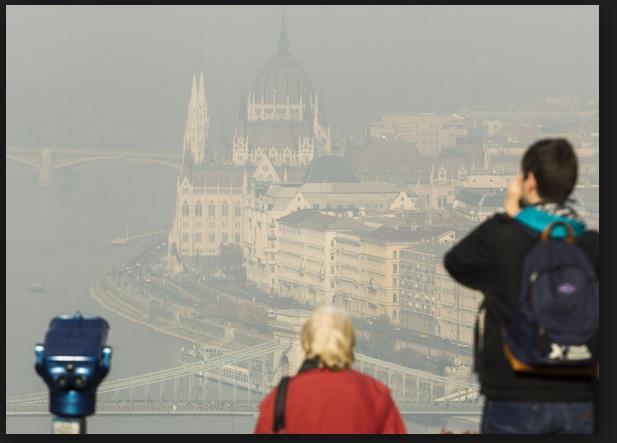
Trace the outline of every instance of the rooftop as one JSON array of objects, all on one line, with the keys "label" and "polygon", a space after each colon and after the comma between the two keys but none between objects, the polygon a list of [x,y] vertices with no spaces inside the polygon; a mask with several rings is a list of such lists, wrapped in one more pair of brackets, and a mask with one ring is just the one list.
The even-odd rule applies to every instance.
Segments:
[{"label": "rooftop", "polygon": [[305,183],[358,183],[359,181],[350,164],[346,158],[336,155],[326,155],[328,156],[316,157],[312,162],[307,171],[303,181]]}]

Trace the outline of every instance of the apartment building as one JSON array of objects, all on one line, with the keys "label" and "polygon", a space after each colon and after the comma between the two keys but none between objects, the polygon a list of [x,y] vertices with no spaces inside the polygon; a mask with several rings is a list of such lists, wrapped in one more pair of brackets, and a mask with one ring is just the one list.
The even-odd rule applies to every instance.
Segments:
[{"label": "apartment building", "polygon": [[433,156],[438,155],[441,150],[454,145],[458,138],[466,137],[468,133],[464,118],[458,115],[427,113],[401,113],[383,115],[380,121],[371,123],[368,128],[371,137],[383,139],[394,136],[405,142],[413,143],[423,155]]},{"label": "apartment building", "polygon": [[418,244],[401,251],[401,326],[424,334],[436,336],[464,345],[469,345],[473,343],[473,329],[478,307],[482,297],[480,292],[467,289],[454,281],[447,273],[443,266],[443,256],[452,245],[451,241],[432,241]]},{"label": "apartment building", "polygon": [[400,290],[400,251],[433,236],[439,231],[437,238],[451,238],[452,232],[445,229],[427,230],[394,227],[359,221],[350,218],[328,215],[309,209],[292,212],[279,219],[278,244],[275,259],[276,278],[273,285],[278,296],[287,297],[308,305],[331,303],[341,306],[354,317],[368,319],[386,315],[391,323],[399,325],[401,296]]},{"label": "apartment building", "polygon": [[388,183],[305,183],[301,185],[277,184],[271,185],[261,193],[253,192],[247,204],[245,255],[247,262],[247,276],[249,283],[265,291],[276,292],[276,273],[274,253],[279,246],[277,240],[279,219],[295,211],[306,209],[349,217],[353,217],[365,211],[380,213],[413,211],[416,207],[416,196],[402,188]]}]

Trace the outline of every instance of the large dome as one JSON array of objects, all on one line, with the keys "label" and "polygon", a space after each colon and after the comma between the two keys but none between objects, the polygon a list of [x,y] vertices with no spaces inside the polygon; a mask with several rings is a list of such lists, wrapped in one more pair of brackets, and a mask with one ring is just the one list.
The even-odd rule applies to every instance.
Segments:
[{"label": "large dome", "polygon": [[288,42],[284,19],[283,17],[282,28],[278,43],[278,53],[260,72],[257,77],[252,90],[252,95],[256,103],[260,103],[263,99],[264,103],[272,104],[276,93],[277,103],[286,103],[289,96],[290,104],[298,104],[301,96],[303,103],[308,105],[314,94],[312,83],[307,73],[297,60],[288,53]]},{"label": "large dome", "polygon": [[311,101],[308,99],[314,95],[313,87],[310,78],[304,69],[291,55],[284,53],[279,53],[276,57],[269,62],[261,71],[257,77],[252,90],[252,95],[257,103],[263,102],[269,104],[273,103],[275,94],[277,98],[277,103],[286,103],[288,96],[291,104],[298,104],[301,96],[303,103],[307,104]]}]

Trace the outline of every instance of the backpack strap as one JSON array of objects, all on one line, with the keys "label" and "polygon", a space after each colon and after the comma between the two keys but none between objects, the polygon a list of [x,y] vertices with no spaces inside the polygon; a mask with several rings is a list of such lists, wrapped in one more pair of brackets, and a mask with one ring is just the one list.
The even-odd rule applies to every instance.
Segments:
[{"label": "backpack strap", "polygon": [[572,244],[575,240],[575,236],[573,228],[568,224],[562,221],[555,221],[550,224],[545,228],[540,237],[541,241],[545,241],[549,239],[551,233],[554,227],[558,225],[562,225],[567,231],[567,234],[565,238],[565,243]]},{"label": "backpack strap", "polygon": [[[285,376],[280,379],[275,400],[274,410],[273,433],[279,433],[285,430],[285,413],[286,405],[287,387],[292,377]],[[311,369],[318,368],[318,364],[319,358],[306,359],[297,373],[301,373]]]},{"label": "backpack strap", "polygon": [[291,377],[285,375],[280,381],[277,389],[277,393],[275,401],[274,412],[273,432],[278,433],[285,428],[285,413],[286,399],[287,387]]}]

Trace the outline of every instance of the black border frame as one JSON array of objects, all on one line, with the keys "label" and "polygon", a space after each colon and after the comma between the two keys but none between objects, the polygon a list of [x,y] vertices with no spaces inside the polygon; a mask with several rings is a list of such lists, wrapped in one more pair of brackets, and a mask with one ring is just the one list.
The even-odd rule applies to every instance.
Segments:
[{"label": "black border frame", "polygon": [[[615,367],[615,356],[611,351],[609,336],[613,336],[617,323],[611,321],[611,314],[616,312],[614,282],[610,278],[607,286],[603,286],[602,308],[600,312],[601,322],[601,336],[607,344],[603,349],[603,373],[608,375],[603,378],[600,393],[600,433],[589,436],[553,436],[546,435],[524,436],[510,436],[504,438],[541,441],[560,441],[572,439],[590,441],[614,441],[615,433],[611,427],[611,400],[617,397],[615,388],[616,380],[612,377]],[[183,434],[144,434],[140,435],[114,434],[113,439],[133,441],[174,441],[178,440],[193,441],[206,439],[212,441],[267,441],[280,440],[315,441],[315,437],[303,435],[274,437],[265,435],[233,435],[215,434],[211,435]],[[601,8],[599,37],[602,43],[600,53],[604,55],[602,59],[603,65],[600,76],[612,80],[605,82],[605,90],[612,89],[610,97],[614,97],[615,82],[617,78],[614,67],[616,51],[614,47],[617,39],[614,35],[610,39],[610,34],[614,34],[614,24],[609,13],[609,6],[615,6],[607,1]],[[410,434],[409,436],[343,435],[323,435],[318,437],[320,441],[427,441],[445,440],[455,438],[467,441],[487,441],[502,442],[504,437],[493,435],[460,435],[444,437],[438,434],[430,435],[418,435]],[[614,180],[615,174],[604,173],[600,178],[600,183],[606,192],[600,194],[600,201],[604,197],[604,215],[609,229],[604,232],[603,243],[614,245],[613,221],[615,208],[610,205],[608,189],[615,189],[616,185],[608,182]],[[20,441],[43,440],[49,438],[45,435],[7,434],[9,441]],[[615,155],[612,148],[605,148],[603,157],[608,166],[617,164],[613,159]],[[602,248],[603,262],[611,265],[612,249]],[[109,442],[109,436],[102,434],[92,434],[85,437],[96,441]],[[599,6],[598,0],[587,3],[575,2],[564,2],[560,4]],[[615,133],[608,131],[607,147],[614,145]],[[615,115],[602,114],[600,121],[609,122],[609,118]],[[5,140],[6,140],[6,120],[3,120]],[[6,77],[3,77],[4,91],[6,91]],[[6,224],[6,201],[3,210]],[[6,158],[2,158],[5,164],[2,174],[6,171]],[[533,5],[533,3],[522,2],[516,4]],[[611,109],[606,104],[604,111]],[[387,3],[391,4],[407,4],[405,3]],[[4,10],[6,20],[6,6]],[[4,273],[6,279],[6,266]],[[608,97],[608,93],[603,94]]]}]

